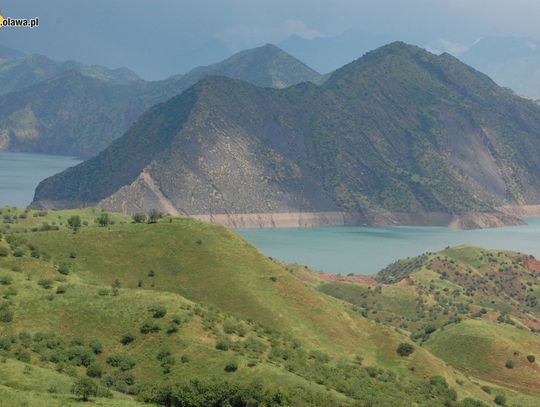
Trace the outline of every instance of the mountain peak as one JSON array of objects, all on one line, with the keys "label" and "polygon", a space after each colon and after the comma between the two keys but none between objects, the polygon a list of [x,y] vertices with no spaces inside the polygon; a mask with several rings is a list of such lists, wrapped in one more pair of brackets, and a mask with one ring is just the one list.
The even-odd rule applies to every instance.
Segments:
[{"label": "mountain peak", "polygon": [[258,86],[265,87],[283,88],[307,81],[317,82],[321,80],[321,75],[297,59],[273,44],[267,44],[262,46],[242,51],[235,54],[223,61],[212,65],[196,68],[179,79],[193,83],[209,75],[226,76],[235,79],[240,79]]}]

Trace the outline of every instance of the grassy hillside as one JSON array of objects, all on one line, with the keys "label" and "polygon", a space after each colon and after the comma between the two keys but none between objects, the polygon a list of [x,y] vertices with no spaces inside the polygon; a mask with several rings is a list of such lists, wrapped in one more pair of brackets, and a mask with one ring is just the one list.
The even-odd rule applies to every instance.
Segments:
[{"label": "grassy hillside", "polygon": [[[399,261],[379,272],[374,281],[359,282],[353,277],[344,277],[329,279],[323,274],[311,279],[309,283],[325,293],[353,304],[355,310],[367,318],[388,326],[394,326],[424,348],[467,376],[477,378],[488,395],[501,391],[497,386],[505,386],[518,391],[522,394],[510,396],[515,404],[525,403],[520,397],[527,395],[536,401],[540,371],[536,362],[536,356],[540,351],[540,309],[538,305],[540,263],[530,256],[512,252],[492,251],[466,246],[462,246]],[[299,277],[307,281],[305,273],[298,272]]]},{"label": "grassy hillside", "polygon": [[[473,406],[471,398],[488,402],[495,396],[486,394],[475,377],[462,374],[459,366],[449,367],[443,358],[416,344],[412,355],[405,357],[396,353],[399,343],[414,343],[404,331],[362,315],[354,306],[321,292],[301,278],[296,267],[283,265],[263,256],[231,230],[183,218],[162,217],[155,223],[133,223],[129,217],[93,210],[37,212],[3,208],[0,248],[0,345],[0,400],[12,398],[22,405],[38,400],[47,406],[77,400],[70,390],[86,376],[97,388],[97,395],[91,395],[92,402],[103,405],[133,405],[147,401],[165,405],[167,396],[185,401],[193,392],[208,397],[203,401],[175,405],[222,405],[224,396],[240,404],[279,405]],[[533,405],[534,397],[505,388],[499,391],[513,397],[522,396],[525,405]],[[303,274],[316,278],[317,274],[303,268]],[[16,379],[1,372],[16,371]]]}]

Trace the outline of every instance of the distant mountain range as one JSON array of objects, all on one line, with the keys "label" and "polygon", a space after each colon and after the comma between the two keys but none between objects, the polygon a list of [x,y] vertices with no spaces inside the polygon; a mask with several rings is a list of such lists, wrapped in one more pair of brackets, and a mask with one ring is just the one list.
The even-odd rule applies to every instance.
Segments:
[{"label": "distant mountain range", "polygon": [[239,53],[218,64],[197,68],[184,75],[178,75],[162,81],[150,82],[143,81],[132,72],[124,68],[113,70],[98,66],[88,66],[72,62],[59,63],[42,56],[36,55],[6,60],[0,64],[0,92],[5,94],[0,101],[0,148],[15,151],[38,152],[91,157],[107,147],[113,140],[122,135],[143,111],[153,105],[164,101],[181,92],[208,75],[222,75],[244,80],[259,86],[282,88],[304,81],[320,81],[321,75],[275,46],[267,45]]},{"label": "distant mountain range", "polygon": [[7,59],[14,58],[19,58],[24,56],[25,55],[23,52],[1,45],[0,46],[0,62]]},{"label": "distant mountain range", "polygon": [[510,88],[522,95],[534,98],[540,99],[540,41],[530,38],[508,37],[488,37],[479,41],[459,57],[464,61],[492,77],[499,84]]},{"label": "distant mountain range", "polygon": [[86,65],[73,61],[57,62],[45,56],[35,54],[26,56],[16,56],[8,58],[0,63],[0,94],[5,94],[14,91],[18,91],[45,80],[48,80],[69,71],[76,71],[88,77],[101,80],[115,84],[126,84],[140,79],[135,73],[127,68],[110,69],[97,65]]},{"label": "distant mountain range", "polygon": [[[486,37],[476,42],[465,51],[450,52],[461,60],[478,70],[488,75],[500,85],[510,88],[521,95],[533,98],[540,99],[540,41],[531,38],[513,37]],[[320,72],[326,73],[332,71],[369,51],[397,39],[386,35],[372,33],[356,29],[352,29],[335,36],[323,37],[308,39],[296,36],[291,36],[278,45],[286,51],[297,57]]]},{"label": "distant mountain range", "polygon": [[[386,212],[416,214],[442,214],[438,222],[451,223],[450,215],[494,211],[496,207],[509,203],[540,203],[540,106],[496,85],[491,79],[447,54],[439,56],[403,43],[394,43],[373,51],[334,72],[322,86],[307,82],[281,90],[261,88],[241,81],[220,77],[207,77],[180,95],[147,111],[124,135],[96,157],[42,182],[36,190],[34,206],[63,208],[96,205],[112,210],[134,213],[154,208],[164,212],[186,214],[348,213],[361,214]],[[355,222],[369,222],[360,216]]]}]

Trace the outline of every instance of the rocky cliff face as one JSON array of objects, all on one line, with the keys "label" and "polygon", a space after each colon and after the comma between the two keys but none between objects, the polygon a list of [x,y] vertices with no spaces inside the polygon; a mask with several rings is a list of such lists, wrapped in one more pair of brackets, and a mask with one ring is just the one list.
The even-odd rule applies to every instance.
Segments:
[{"label": "rocky cliff face", "polygon": [[[493,226],[519,222],[516,218],[495,211],[501,205],[540,202],[540,158],[534,151],[540,151],[540,107],[501,88],[488,78],[448,55],[436,56],[416,47],[395,43],[370,53],[337,71],[321,86],[305,83],[282,90],[264,89],[226,78],[209,77],[175,98],[150,110],[122,137],[97,157],[44,181],[36,190],[34,206],[72,207],[83,203],[131,213],[155,208],[170,213],[221,216],[228,222],[253,222],[237,218],[268,217],[268,221],[254,221],[265,225],[278,223],[274,214],[311,213],[315,225],[320,213],[340,214],[359,223],[375,224],[374,214],[382,214],[395,223],[419,223],[431,218],[432,223],[462,227]],[[324,215],[326,219],[341,219],[342,215]]]}]

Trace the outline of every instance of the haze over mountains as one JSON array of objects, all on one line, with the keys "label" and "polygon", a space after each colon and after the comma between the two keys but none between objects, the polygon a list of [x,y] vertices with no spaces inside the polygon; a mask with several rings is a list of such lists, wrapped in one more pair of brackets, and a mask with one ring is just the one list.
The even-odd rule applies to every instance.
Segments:
[{"label": "haze over mountains", "polygon": [[509,37],[488,37],[479,41],[460,56],[462,60],[487,74],[501,85],[511,88],[519,94],[533,98],[540,99],[540,41],[531,38]]},{"label": "haze over mountains", "polygon": [[281,88],[305,81],[320,79],[321,75],[273,45],[268,45],[242,52],[220,63],[195,69],[184,75],[178,75],[162,81],[150,82],[144,81],[125,68],[113,70],[97,66],[88,66],[72,62],[58,63],[39,55],[7,60],[0,64],[0,92],[7,93],[0,101],[0,149],[19,151],[75,155],[83,158],[93,156],[106,147],[126,130],[144,110],[181,92],[207,75],[222,75],[244,80],[256,85]]},{"label": "haze over mountains", "polygon": [[[134,213],[154,208],[169,213],[195,214],[326,213],[352,213],[361,215],[354,222],[370,222],[369,212],[419,214],[421,221],[448,224],[457,220],[453,216],[474,212],[493,212],[499,205],[539,203],[540,199],[540,159],[536,152],[540,150],[540,106],[496,85],[492,80],[447,54],[439,56],[403,43],[394,43],[374,51],[336,71],[321,86],[308,82],[280,90],[266,89],[222,77],[208,77],[180,95],[147,111],[127,133],[97,157],[42,182],[36,190],[34,206],[63,208],[96,205],[112,210]],[[500,215],[499,224],[516,221]],[[396,222],[416,222],[397,218]]]}]

